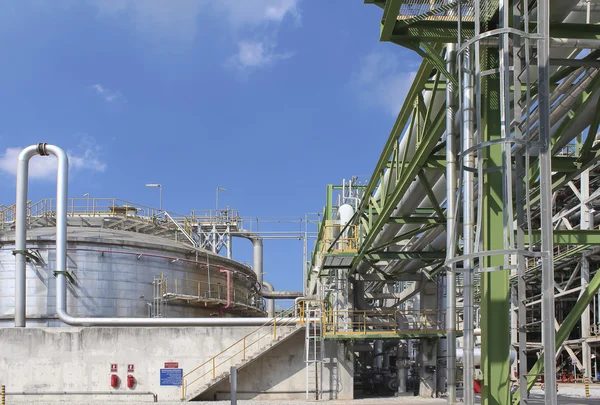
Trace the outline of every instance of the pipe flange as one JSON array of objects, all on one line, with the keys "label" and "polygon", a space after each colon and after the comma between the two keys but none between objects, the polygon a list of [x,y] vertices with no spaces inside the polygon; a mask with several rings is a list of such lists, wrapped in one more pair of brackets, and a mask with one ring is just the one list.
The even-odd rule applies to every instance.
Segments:
[{"label": "pipe flange", "polygon": [[37,151],[39,155],[44,156],[49,156],[49,154],[46,149],[47,143],[38,143],[37,147]]}]

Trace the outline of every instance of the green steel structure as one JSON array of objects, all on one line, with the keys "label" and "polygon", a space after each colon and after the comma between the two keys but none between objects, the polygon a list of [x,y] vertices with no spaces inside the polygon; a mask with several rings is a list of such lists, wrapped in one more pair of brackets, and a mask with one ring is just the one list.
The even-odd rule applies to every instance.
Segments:
[{"label": "green steel structure", "polygon": [[[307,293],[323,296],[332,312],[413,310],[416,301],[420,310],[439,310],[437,330],[421,338],[421,378],[438,364],[432,384],[421,383],[422,394],[447,393],[450,404],[456,402],[456,357],[454,340],[464,330],[463,374],[465,386],[465,403],[472,403],[473,355],[473,323],[481,326],[481,373],[483,377],[482,404],[506,404],[528,401],[520,389],[511,395],[511,386],[530,387],[546,371],[546,403],[556,403],[554,371],[565,369],[560,361],[565,349],[582,377],[592,377],[591,345],[586,341],[592,333],[600,333],[599,296],[600,230],[594,225],[595,209],[600,209],[600,149],[597,137],[600,115],[596,107],[600,94],[600,23],[600,2],[575,0],[481,0],[364,0],[383,9],[379,40],[392,42],[417,53],[423,59],[371,177],[366,184],[351,183],[327,187],[326,205],[306,284]],[[511,345],[518,353],[518,362],[511,362]],[[372,326],[372,339],[383,338]],[[437,343],[438,361],[430,359]],[[356,339],[350,334],[339,334],[336,338]],[[558,351],[548,356],[543,347]]]}]

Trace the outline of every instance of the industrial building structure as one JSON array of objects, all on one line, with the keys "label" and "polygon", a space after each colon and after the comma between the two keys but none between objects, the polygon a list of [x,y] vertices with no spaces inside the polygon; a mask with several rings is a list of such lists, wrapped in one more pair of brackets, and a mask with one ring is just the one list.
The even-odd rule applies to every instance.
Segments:
[{"label": "industrial building structure", "polygon": [[[474,403],[474,387],[481,384],[483,405],[528,403],[528,391],[536,381],[544,380],[545,402],[555,405],[557,381],[597,381],[600,340],[600,211],[600,145],[598,141],[600,81],[600,2],[575,0],[365,0],[383,9],[379,37],[414,51],[424,58],[370,179],[362,184],[357,178],[327,187],[325,205],[301,292],[277,292],[263,279],[261,235],[246,228],[236,211],[196,212],[183,216],[115,199],[67,199],[67,156],[57,146],[41,144],[26,148],[20,156],[16,204],[0,212],[0,323],[0,338],[7,350],[0,355],[1,382],[17,399],[20,395],[142,395],[183,400],[228,398],[229,366],[240,368],[239,394],[244,398],[295,399],[350,399],[356,396],[395,395],[447,396],[449,402]],[[59,160],[57,198],[27,203],[27,163],[35,155],[54,155]],[[254,259],[252,267],[233,261],[231,238],[238,236],[253,242]],[[271,299],[294,299],[289,309],[276,311]],[[33,382],[20,378],[30,370],[38,370]]]}]

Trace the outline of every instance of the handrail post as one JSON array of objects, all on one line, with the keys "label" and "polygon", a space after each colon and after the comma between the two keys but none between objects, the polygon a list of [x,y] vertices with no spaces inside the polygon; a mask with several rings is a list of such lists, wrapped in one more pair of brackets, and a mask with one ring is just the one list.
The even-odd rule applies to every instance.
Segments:
[{"label": "handrail post", "polygon": [[366,336],[367,330],[367,324],[366,311],[363,311],[363,315],[364,329],[364,333]]},{"label": "handrail post", "polygon": [[273,327],[274,325],[273,332],[273,340],[276,340],[276,317],[274,317],[273,320]]},{"label": "handrail post", "polygon": [[244,336],[243,341],[243,360],[246,360],[246,336]]},{"label": "handrail post", "polygon": [[215,379],[215,357],[213,357],[212,360],[212,379]]},{"label": "handrail post", "polygon": [[181,388],[182,386],[181,390],[182,388],[181,396],[181,400],[184,401],[185,399],[185,380],[183,376],[182,378],[182,383]]}]

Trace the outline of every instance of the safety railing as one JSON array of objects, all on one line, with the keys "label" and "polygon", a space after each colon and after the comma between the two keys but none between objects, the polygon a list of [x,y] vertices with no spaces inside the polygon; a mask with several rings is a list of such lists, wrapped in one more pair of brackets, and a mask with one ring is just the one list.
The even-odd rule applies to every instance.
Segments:
[{"label": "safety railing", "polygon": [[238,210],[234,209],[226,208],[227,209],[213,210],[192,210],[190,214],[193,221],[202,224],[235,224],[241,221]]},{"label": "safety railing", "polygon": [[340,224],[335,221],[328,220],[325,224],[323,240],[324,240],[323,247],[323,253],[329,252],[332,253],[343,253],[356,252],[358,249],[358,229],[357,225],[349,225],[345,226]]},{"label": "safety railing", "polygon": [[445,311],[437,310],[405,310],[383,311],[337,310],[324,311],[323,318],[323,336],[340,334],[341,335],[366,335],[375,334],[379,335],[386,334],[395,335],[425,333],[434,333],[445,332],[446,327],[445,318]]},{"label": "safety railing", "polygon": [[187,301],[191,299],[199,301],[214,300],[225,301],[229,300],[232,305],[239,304],[264,309],[263,301],[257,293],[250,290],[237,287],[229,286],[229,295],[227,285],[223,285],[224,280],[212,281],[211,282],[172,277],[167,276],[162,279],[160,293],[163,298],[168,300],[181,298]]},{"label": "safety railing", "polygon": [[267,344],[277,339],[281,334],[282,327],[288,327],[296,324],[297,320],[297,313],[295,305],[281,312],[280,316],[274,318],[243,337],[182,376],[182,385],[181,400],[185,400],[191,386],[201,382],[208,382],[217,378],[221,373],[229,371],[230,367],[258,353],[265,348]]}]

